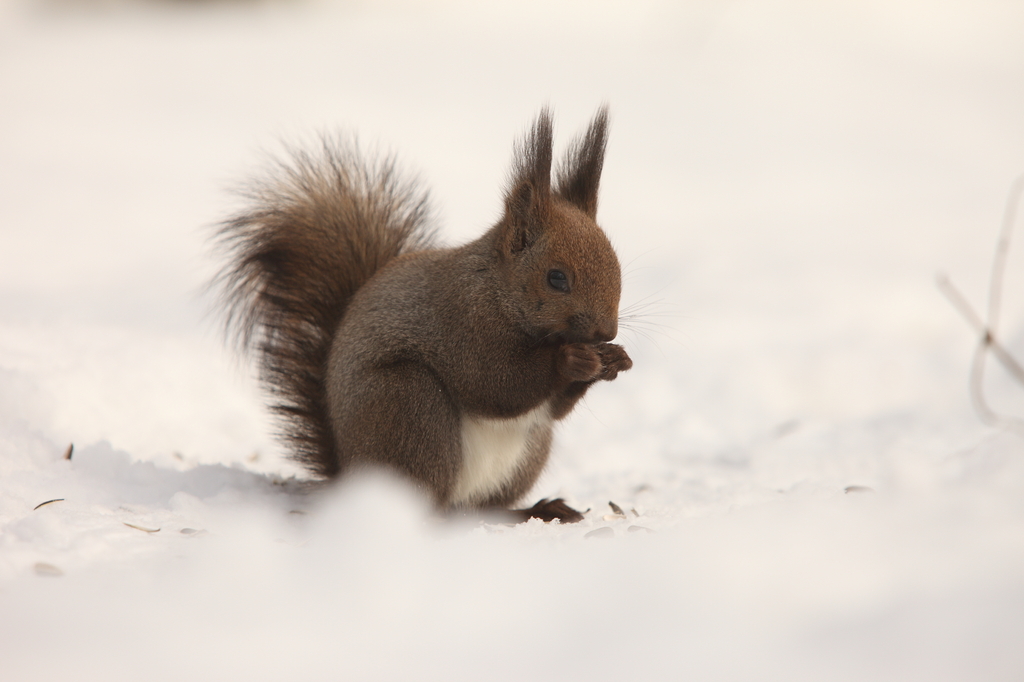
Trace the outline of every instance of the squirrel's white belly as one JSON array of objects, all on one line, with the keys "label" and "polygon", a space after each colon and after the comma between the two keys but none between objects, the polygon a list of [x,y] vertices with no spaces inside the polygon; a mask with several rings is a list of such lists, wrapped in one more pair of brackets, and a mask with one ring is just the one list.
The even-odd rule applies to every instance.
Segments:
[{"label": "squirrel's white belly", "polygon": [[452,498],[453,507],[482,503],[493,493],[510,481],[529,454],[529,450],[536,432],[552,423],[549,405],[545,403],[529,412],[511,419],[493,419],[465,416],[462,422],[462,443],[463,463]]}]

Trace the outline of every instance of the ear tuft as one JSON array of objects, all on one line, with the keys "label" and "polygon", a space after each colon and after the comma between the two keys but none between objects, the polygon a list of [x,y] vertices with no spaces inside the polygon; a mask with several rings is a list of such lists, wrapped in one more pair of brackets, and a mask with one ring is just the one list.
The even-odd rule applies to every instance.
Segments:
[{"label": "ear tuft", "polygon": [[512,177],[512,187],[525,182],[529,182],[537,193],[546,194],[550,192],[550,178],[552,163],[553,129],[552,115],[546,106],[541,111],[527,135],[516,143],[514,153]]},{"label": "ear tuft", "polygon": [[503,242],[510,253],[521,251],[532,245],[539,237],[546,221],[551,194],[551,176],[553,133],[552,117],[549,109],[543,108],[525,137],[516,143],[509,186],[505,197],[506,213]]},{"label": "ear tuft", "polygon": [[561,198],[575,205],[592,218],[596,218],[598,191],[607,141],[608,109],[606,105],[600,108],[585,133],[575,139],[569,148],[563,163],[559,166],[555,193]]}]

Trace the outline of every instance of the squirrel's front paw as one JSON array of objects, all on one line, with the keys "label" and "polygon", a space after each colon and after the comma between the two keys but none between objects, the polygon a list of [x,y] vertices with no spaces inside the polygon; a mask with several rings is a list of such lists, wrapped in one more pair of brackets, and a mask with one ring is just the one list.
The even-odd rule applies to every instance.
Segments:
[{"label": "squirrel's front paw", "polygon": [[603,370],[598,379],[610,381],[615,379],[618,373],[629,370],[633,364],[631,359],[623,347],[615,344],[607,343],[603,343],[596,346],[596,350],[600,357]]},{"label": "squirrel's front paw", "polygon": [[560,374],[571,381],[589,382],[599,378],[605,370],[599,350],[595,346],[588,344],[576,343],[563,346],[559,356],[558,369]]}]

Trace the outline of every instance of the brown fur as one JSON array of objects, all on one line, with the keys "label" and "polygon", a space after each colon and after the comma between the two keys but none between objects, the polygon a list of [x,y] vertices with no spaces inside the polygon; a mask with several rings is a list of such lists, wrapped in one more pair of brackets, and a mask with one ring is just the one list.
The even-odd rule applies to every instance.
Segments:
[{"label": "brown fur", "polygon": [[[610,380],[633,364],[622,347],[610,343],[617,333],[620,269],[613,247],[594,220],[607,131],[607,112],[601,109],[586,132],[572,145],[551,189],[552,130],[550,114],[544,110],[516,151],[502,219],[479,239],[452,249],[431,249],[425,195],[397,180],[391,163],[371,165],[327,142],[320,158],[302,154],[249,194],[253,207],[224,224],[220,234],[231,260],[218,279],[225,291],[228,323],[245,345],[259,348],[265,386],[278,401],[276,408],[296,458],[319,476],[332,477],[359,466],[383,466],[404,474],[430,494],[441,509],[467,505],[485,508],[511,506],[533,486],[547,460],[551,442],[551,421],[565,417],[595,380]],[[468,503],[453,498],[464,464],[463,426],[466,419],[509,420],[539,410],[550,419],[530,428],[527,444],[513,471]],[[580,515],[557,500],[538,504],[530,515],[576,521]]]}]

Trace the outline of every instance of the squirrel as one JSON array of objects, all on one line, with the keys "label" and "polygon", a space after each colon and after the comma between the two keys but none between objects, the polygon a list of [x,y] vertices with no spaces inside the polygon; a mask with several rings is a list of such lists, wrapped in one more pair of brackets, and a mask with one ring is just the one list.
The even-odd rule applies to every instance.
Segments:
[{"label": "squirrel", "polygon": [[[530,490],[548,461],[554,423],[566,417],[594,382],[611,380],[633,365],[624,347],[610,343],[617,335],[621,277],[617,253],[595,220],[608,128],[607,107],[601,107],[584,134],[574,139],[552,182],[552,116],[545,108],[516,146],[501,219],[476,240],[450,249],[437,246],[426,191],[399,176],[393,159],[366,161],[354,146],[323,137],[320,153],[295,151],[242,192],[248,207],[219,225],[215,239],[227,262],[212,283],[220,290],[226,328],[244,350],[257,353],[261,383],[271,397],[292,457],[320,479],[333,479],[360,467],[384,467],[411,480],[445,513],[510,508]],[[515,511],[516,517],[575,522],[584,518],[560,498]]]}]

